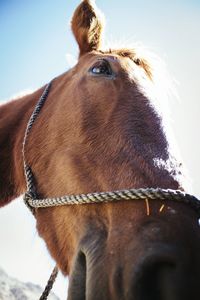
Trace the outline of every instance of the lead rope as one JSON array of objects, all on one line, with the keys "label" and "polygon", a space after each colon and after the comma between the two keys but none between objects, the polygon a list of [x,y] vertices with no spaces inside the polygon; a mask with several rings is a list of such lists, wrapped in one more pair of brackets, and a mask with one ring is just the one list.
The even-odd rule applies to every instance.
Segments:
[{"label": "lead rope", "polygon": [[[50,90],[52,81],[48,83],[43,92],[29,120],[26,128],[22,146],[22,153],[24,169],[24,173],[26,182],[27,190],[26,194],[32,199],[36,199],[36,190],[34,186],[34,178],[31,169],[26,162],[25,152],[25,148],[29,133],[35,121],[45,102],[47,98],[49,91]],[[46,300],[48,297],[55,281],[58,273],[58,268],[59,267],[55,266],[51,274],[43,292],[39,299],[40,300]],[[34,208],[29,205],[27,201],[24,201],[26,205],[34,216],[35,216],[35,208]]]},{"label": "lead rope", "polygon": [[55,266],[51,274],[49,279],[43,292],[39,299],[40,300],[45,300],[47,299],[52,288],[58,274],[58,270],[57,266]]}]

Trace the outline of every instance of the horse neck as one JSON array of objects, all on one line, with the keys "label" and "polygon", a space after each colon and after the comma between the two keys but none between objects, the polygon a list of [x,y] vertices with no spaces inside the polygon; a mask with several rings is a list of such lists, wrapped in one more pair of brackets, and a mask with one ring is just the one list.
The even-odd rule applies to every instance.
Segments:
[{"label": "horse neck", "polygon": [[26,96],[22,98],[3,104],[0,108],[0,172],[1,176],[0,193],[0,207],[6,204],[21,194],[25,191],[25,180],[23,171],[22,150],[22,144],[26,126],[29,118],[38,99],[42,92],[40,89],[32,94]]}]

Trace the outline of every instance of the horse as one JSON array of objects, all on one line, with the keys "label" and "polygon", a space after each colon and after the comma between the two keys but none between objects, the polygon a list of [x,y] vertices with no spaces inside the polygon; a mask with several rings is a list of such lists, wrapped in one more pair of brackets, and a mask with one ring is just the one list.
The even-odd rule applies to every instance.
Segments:
[{"label": "horse", "polygon": [[[162,82],[158,78],[155,83],[154,69],[147,57],[143,56],[137,48],[102,49],[103,20],[94,3],[88,0],[83,0],[76,9],[72,18],[71,27],[79,48],[79,59],[75,66],[53,80],[49,85],[19,99],[1,105],[0,110],[0,207],[4,206],[33,186],[32,193],[37,198],[59,197],[63,195],[83,195],[92,194],[93,204],[87,203],[80,205],[61,205],[53,207],[34,208],[33,212],[36,219],[38,233],[43,238],[52,257],[63,274],[69,278],[68,300],[133,300],[177,300],[200,299],[199,283],[200,277],[200,236],[198,220],[200,211],[193,208],[194,200],[174,201],[170,197],[154,199],[144,193],[143,198],[132,201],[126,201],[131,189],[157,189],[187,192],[181,163],[174,155],[171,145],[164,126],[164,118],[157,104],[155,91]],[[114,201],[97,201],[100,197],[97,192],[115,191],[128,190],[127,193],[101,193],[101,197],[114,195]],[[28,204],[32,196],[29,192],[26,198]],[[76,204],[81,196],[74,197]]]}]

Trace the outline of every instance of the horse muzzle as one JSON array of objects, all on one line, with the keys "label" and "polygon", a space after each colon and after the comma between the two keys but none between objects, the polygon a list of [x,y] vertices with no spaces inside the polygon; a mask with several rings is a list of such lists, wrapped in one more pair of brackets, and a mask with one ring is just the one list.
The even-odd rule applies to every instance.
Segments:
[{"label": "horse muzzle", "polygon": [[77,256],[74,269],[70,281],[68,300],[187,300],[191,299],[196,300],[200,298],[199,285],[197,278],[199,278],[198,270],[194,271],[196,267],[191,265],[191,259],[186,258],[183,251],[174,247],[169,247],[165,245],[155,245],[149,248],[146,254],[140,253],[136,263],[135,261],[136,253],[133,253],[133,263],[128,257],[124,257],[123,266],[119,259],[112,257],[112,253],[109,254],[109,258],[99,254],[99,261],[96,260],[96,257],[87,257],[84,253],[80,252]]},{"label": "horse muzzle", "polygon": [[168,230],[165,222],[158,222],[150,221],[144,225],[140,224],[140,227],[130,229],[130,232],[122,234],[122,229],[113,229],[113,231],[106,234],[96,230],[88,235],[80,244],[79,251],[74,259],[73,266],[70,277],[68,300],[189,300],[191,299],[196,300],[200,299],[200,291],[199,287],[200,273],[200,262],[195,248],[193,248],[193,237],[186,231],[187,239],[183,234],[176,232],[172,233]]}]

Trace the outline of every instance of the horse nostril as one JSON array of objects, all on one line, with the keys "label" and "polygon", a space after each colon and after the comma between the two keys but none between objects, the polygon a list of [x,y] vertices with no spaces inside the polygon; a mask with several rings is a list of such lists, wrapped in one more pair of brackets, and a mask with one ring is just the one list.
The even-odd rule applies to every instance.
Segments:
[{"label": "horse nostril", "polygon": [[77,256],[75,260],[71,275],[70,276],[69,281],[68,300],[85,300],[86,288],[86,258],[85,254],[81,251],[80,251]]},{"label": "horse nostril", "polygon": [[137,267],[134,272],[134,276],[133,280],[132,291],[134,295],[134,299],[141,300],[180,300],[189,299],[187,290],[188,286],[187,284],[188,274],[186,270],[185,266],[182,261],[181,251],[179,252],[172,248],[165,252],[164,253],[155,251],[155,253],[152,253],[143,258],[139,265]]},{"label": "horse nostril", "polygon": [[173,263],[165,262],[156,262],[151,265],[142,266],[142,270],[139,271],[138,277],[136,281],[136,295],[137,295],[136,299],[141,300],[173,300],[177,299],[175,296],[176,292],[174,290],[173,278],[173,274],[176,268]]}]

